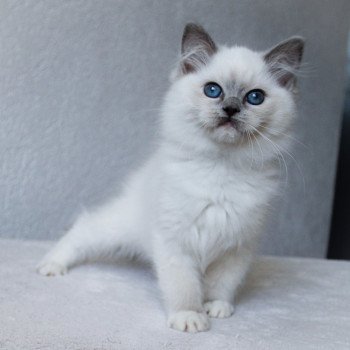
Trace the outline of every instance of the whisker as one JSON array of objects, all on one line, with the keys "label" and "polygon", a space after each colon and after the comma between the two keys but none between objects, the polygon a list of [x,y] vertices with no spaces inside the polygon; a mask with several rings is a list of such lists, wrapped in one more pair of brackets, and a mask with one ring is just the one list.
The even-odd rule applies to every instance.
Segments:
[{"label": "whisker", "polygon": [[253,128],[260,136],[270,143],[275,150],[278,154],[281,159],[282,159],[284,166],[286,176],[285,185],[286,186],[289,180],[288,173],[288,169],[287,164],[283,155],[277,144],[276,144],[266,136],[253,126],[249,124],[249,126]]},{"label": "whisker", "polygon": [[273,133],[280,135],[282,135],[289,138],[298,143],[306,149],[309,150],[310,148],[298,139],[292,136],[287,134],[271,128],[265,126],[261,124],[258,127],[266,129],[267,131],[271,131]]},{"label": "whisker", "polygon": [[247,134],[248,138],[251,151],[251,157],[250,170],[252,169],[253,165],[253,141],[251,139],[249,132]]},{"label": "whisker", "polygon": [[[249,123],[242,119],[236,118],[249,126],[264,139],[269,142],[278,153],[279,157],[278,158],[280,164],[280,158],[281,158],[284,164],[284,166],[286,174],[286,183],[288,180],[288,169],[287,164],[283,155],[283,153],[284,153],[290,157],[293,161],[296,166],[299,173],[301,177],[303,185],[303,192],[306,193],[306,184],[305,177],[299,163],[297,161],[292,153],[282,147],[282,146],[278,145],[269,138],[263,134],[255,127]],[[309,148],[298,140],[289,135],[280,132],[280,134],[289,137],[295,141],[299,142],[302,145],[307,149],[309,149]],[[259,126],[264,128],[268,130],[273,130],[273,129],[259,125]],[[258,144],[258,139],[256,138],[254,134],[255,139]],[[259,143],[260,149],[261,147]]]},{"label": "whisker", "polygon": [[301,177],[303,185],[303,192],[305,195],[306,191],[306,184],[305,177],[299,164],[293,155],[289,151],[285,149],[281,146],[279,146],[282,152],[286,153],[294,162]]},{"label": "whisker", "polygon": [[260,144],[257,137],[256,137],[253,132],[252,135],[254,138],[256,142],[257,143],[260,150],[261,158],[261,164],[260,169],[264,168],[263,167],[264,161],[263,152]]}]

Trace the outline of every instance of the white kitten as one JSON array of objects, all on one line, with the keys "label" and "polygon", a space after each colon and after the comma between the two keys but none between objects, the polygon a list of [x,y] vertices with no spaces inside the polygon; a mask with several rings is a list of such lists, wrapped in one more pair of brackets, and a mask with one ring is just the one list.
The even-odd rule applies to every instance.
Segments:
[{"label": "white kitten", "polygon": [[295,72],[299,67],[304,43],[301,38],[291,38],[265,53],[258,53],[242,47],[217,47],[202,27],[188,23],[183,34],[181,61],[172,76],[173,81],[163,104],[161,136],[158,150],[144,166],[133,175],[121,195],[96,211],[83,214],[73,227],[45,257],[37,269],[43,275],[64,274],[68,268],[78,263],[111,255],[141,256],[153,261],[169,314],[168,325],[178,330],[192,332],[203,331],[209,328],[209,317],[230,317],[233,312],[233,301],[237,288],[243,280],[252,257],[256,236],[261,227],[269,201],[278,188],[280,148],[287,147],[289,130],[294,117],[293,90],[295,86]]}]

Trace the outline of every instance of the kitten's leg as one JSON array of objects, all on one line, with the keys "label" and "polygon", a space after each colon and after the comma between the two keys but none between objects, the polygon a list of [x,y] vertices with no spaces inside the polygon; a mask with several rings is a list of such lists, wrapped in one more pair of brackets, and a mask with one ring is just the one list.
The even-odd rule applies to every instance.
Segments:
[{"label": "kitten's leg", "polygon": [[240,248],[237,250],[228,252],[223,256],[209,266],[205,274],[204,280],[205,300],[204,308],[210,317],[222,318],[229,317],[234,313],[234,306],[233,304],[236,291],[239,286],[243,281],[250,264],[252,255],[250,249]]},{"label": "kitten's leg", "polygon": [[171,254],[165,249],[161,249],[161,254],[157,256],[155,260],[156,268],[158,274],[159,284],[162,291],[169,314],[168,319],[168,326],[177,330],[191,332],[206,331],[209,327],[209,319],[203,308],[203,297],[201,279],[201,275],[197,268],[193,259],[189,256],[179,252]]},{"label": "kitten's leg", "polygon": [[123,255],[133,255],[141,252],[146,247],[142,246],[137,236],[141,230],[137,226],[137,214],[126,210],[133,207],[121,201],[117,201],[103,207],[92,213],[86,213],[79,217],[77,221],[72,228],[41,261],[37,267],[38,272],[43,275],[52,275],[65,274],[71,266],[87,261],[95,260],[112,256],[117,253]]}]

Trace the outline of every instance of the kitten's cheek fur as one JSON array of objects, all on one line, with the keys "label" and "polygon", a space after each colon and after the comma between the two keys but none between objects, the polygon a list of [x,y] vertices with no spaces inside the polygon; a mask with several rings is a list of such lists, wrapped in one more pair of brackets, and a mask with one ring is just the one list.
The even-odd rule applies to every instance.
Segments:
[{"label": "kitten's cheek fur", "polygon": [[168,320],[168,326],[176,330],[185,332],[194,333],[205,331],[209,330],[210,324],[209,318],[206,313],[200,313],[193,311],[181,311],[174,313],[170,314]]}]

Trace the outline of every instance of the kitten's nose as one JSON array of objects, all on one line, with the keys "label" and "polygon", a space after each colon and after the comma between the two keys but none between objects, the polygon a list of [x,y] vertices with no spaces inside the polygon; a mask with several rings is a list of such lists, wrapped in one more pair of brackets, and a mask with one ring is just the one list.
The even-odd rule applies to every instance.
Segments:
[{"label": "kitten's nose", "polygon": [[229,118],[230,117],[231,117],[237,113],[241,112],[240,111],[240,108],[237,106],[226,106],[228,107],[224,107],[223,109]]},{"label": "kitten's nose", "polygon": [[223,106],[223,110],[229,118],[236,114],[240,112],[241,108],[241,103],[239,99],[235,97],[231,97],[225,100],[224,101]]}]

